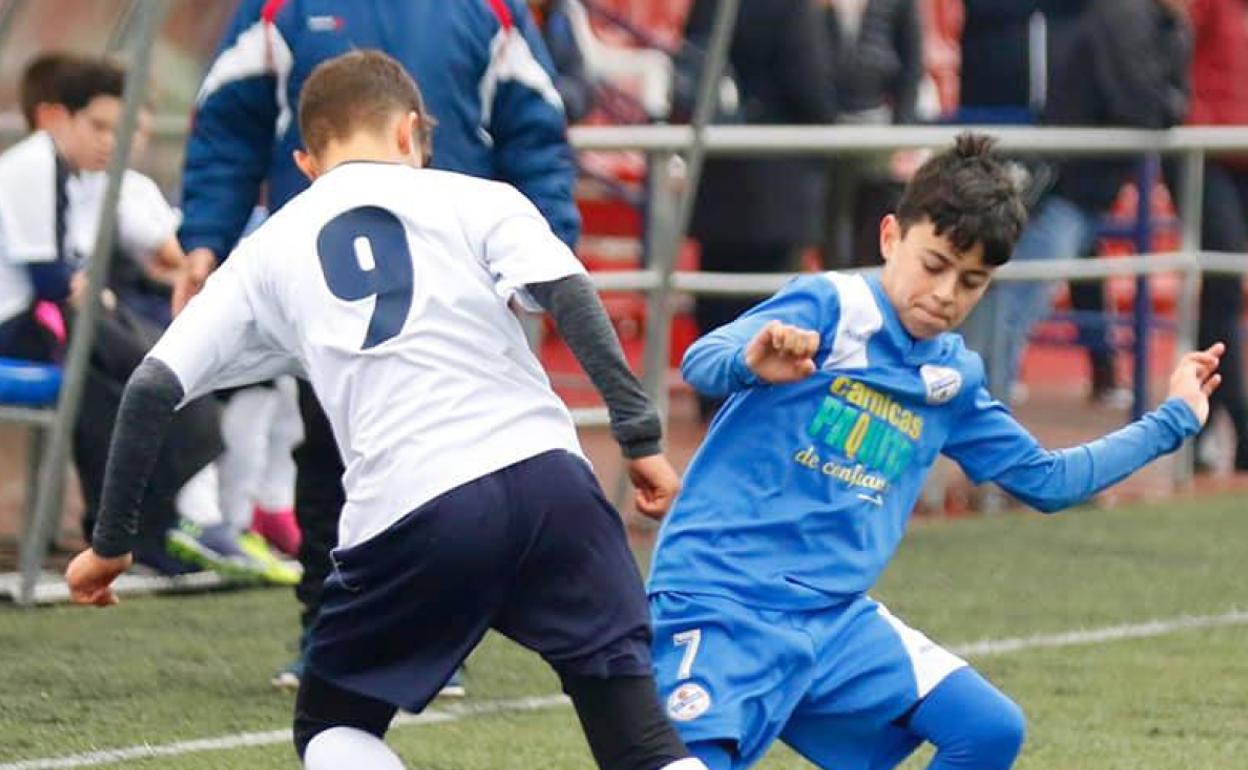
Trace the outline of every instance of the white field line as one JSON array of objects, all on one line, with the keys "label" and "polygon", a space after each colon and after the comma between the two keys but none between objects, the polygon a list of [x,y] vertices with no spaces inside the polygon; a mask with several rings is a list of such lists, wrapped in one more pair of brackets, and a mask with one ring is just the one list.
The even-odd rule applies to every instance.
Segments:
[{"label": "white field line", "polygon": [[[967,657],[984,657],[1034,649],[1084,645],[1160,636],[1181,631],[1248,624],[1248,611],[1233,610],[1219,615],[1187,616],[1064,633],[981,641],[949,648],[956,654]],[[67,768],[90,767],[128,761],[201,752],[289,743],[291,738],[289,729],[243,733],[157,745],[143,745],[117,749],[109,749],[51,758],[32,759],[0,764],[0,770],[63,770]],[[473,716],[530,711],[571,705],[567,697],[560,695],[486,701],[445,706],[415,715],[403,714],[395,719],[393,726],[437,724],[456,721]]]}]

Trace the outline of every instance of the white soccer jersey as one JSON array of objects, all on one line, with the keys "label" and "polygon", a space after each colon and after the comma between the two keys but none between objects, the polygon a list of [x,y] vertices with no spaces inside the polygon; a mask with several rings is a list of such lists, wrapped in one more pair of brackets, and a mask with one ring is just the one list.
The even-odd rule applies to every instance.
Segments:
[{"label": "white soccer jersey", "polygon": [[581,451],[568,410],[553,392],[508,303],[514,298],[537,310],[522,287],[585,272],[573,253],[555,237],[534,206],[511,186],[451,173],[384,163],[352,162],[329,171],[244,240],[150,352],[176,373],[190,399],[217,388],[264,380],[283,373],[300,373],[310,380],[328,416],[346,467],[343,480],[347,498],[340,523],[339,544],[346,547],[369,539],[418,506],[455,487],[547,450]]},{"label": "white soccer jersey", "polygon": [[34,299],[34,292],[25,267],[32,263],[48,263],[57,261],[59,251],[56,241],[56,151],[50,136],[43,132],[36,132],[8,149],[0,157],[0,323],[25,311]]},{"label": "white soccer jersey", "polygon": [[[176,235],[179,218],[153,180],[137,171],[127,169],[123,175],[117,207],[116,238],[122,252],[140,264],[147,264],[152,254],[166,241]],[[94,249],[99,220],[107,185],[107,174],[102,171],[76,174],[67,181],[68,210],[67,237],[69,248],[84,260],[90,257]]]}]

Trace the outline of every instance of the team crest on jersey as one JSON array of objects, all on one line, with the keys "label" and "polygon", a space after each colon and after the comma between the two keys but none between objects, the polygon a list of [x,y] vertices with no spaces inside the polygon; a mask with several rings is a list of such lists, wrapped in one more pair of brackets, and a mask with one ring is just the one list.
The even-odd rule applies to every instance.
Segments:
[{"label": "team crest on jersey", "polygon": [[926,397],[927,403],[935,405],[946,403],[951,400],[959,393],[962,386],[962,375],[955,369],[948,367],[927,364],[920,367],[919,371],[926,388]]},{"label": "team crest on jersey", "polygon": [[711,698],[708,692],[700,685],[693,683],[683,683],[669,697],[667,701],[667,710],[670,718],[676,721],[690,721],[704,714],[711,707]]}]

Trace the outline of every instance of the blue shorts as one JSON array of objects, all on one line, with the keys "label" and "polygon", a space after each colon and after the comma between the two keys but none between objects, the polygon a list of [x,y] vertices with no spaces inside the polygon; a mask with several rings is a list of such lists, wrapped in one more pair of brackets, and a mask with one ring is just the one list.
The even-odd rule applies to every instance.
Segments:
[{"label": "blue shorts", "polygon": [[644,588],[619,515],[605,498],[586,461],[565,451],[543,453],[455,488],[416,509],[383,532],[361,544],[332,552],[334,569],[325,582],[322,608],[310,632],[307,666],[320,677],[340,687],[415,712],[422,709],[491,627],[538,653],[560,673],[588,676],[649,676],[651,672],[649,623]]},{"label": "blue shorts", "polygon": [[965,662],[905,625],[874,600],[864,596],[833,607],[811,611],[791,612],[754,608],[717,596],[662,592],[650,597],[654,636],[653,653],[657,683],[669,716],[686,742],[725,741],[737,744],[734,766],[743,769],[760,759],[774,740],[780,738],[820,767],[838,770],[864,770],[894,722]]}]

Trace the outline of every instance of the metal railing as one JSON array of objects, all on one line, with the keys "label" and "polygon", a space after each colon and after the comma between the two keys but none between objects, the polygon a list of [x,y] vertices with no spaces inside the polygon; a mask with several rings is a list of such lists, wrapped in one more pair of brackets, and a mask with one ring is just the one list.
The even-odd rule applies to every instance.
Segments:
[{"label": "metal railing", "polygon": [[[570,129],[571,144],[578,150],[634,150],[647,154],[650,207],[644,238],[648,269],[593,276],[600,289],[644,291],[648,299],[643,381],[663,414],[667,413],[668,351],[673,314],[672,294],[766,294],[781,286],[790,274],[731,274],[676,271],[675,264],[696,195],[703,158],[708,155],[801,155],[830,157],[851,154],[876,154],[911,148],[936,148],[948,145],[966,126],[886,127],[834,126],[707,126],[712,109],[713,85],[718,83],[735,20],[735,0],[725,0],[715,23],[692,126],[586,127]],[[1183,160],[1179,196],[1183,225],[1182,254],[1096,262],[1047,262],[1036,265],[1010,265],[998,272],[998,280],[1047,280],[1126,274],[1139,276],[1166,271],[1180,272],[1184,277],[1179,307],[1180,352],[1194,345],[1196,296],[1201,271],[1244,273],[1244,267],[1232,256],[1198,254],[1204,162],[1206,154],[1248,150],[1248,128],[1184,128],[1165,131],[990,126],[977,129],[998,137],[1002,150],[1019,154],[1087,155],[1180,155]],[[55,434],[45,451],[37,515],[22,550],[22,601],[29,601],[51,528],[59,516],[59,495],[52,487],[51,468],[65,465],[73,416],[78,411],[91,316],[96,308],[89,307],[74,332]],[[128,80],[119,149],[110,165],[108,190],[90,274],[92,289],[101,285],[107,268],[104,254],[121,173],[148,65],[151,45],[166,7],[162,0],[141,0],[136,4],[132,39],[137,50],[133,77]],[[156,136],[173,139],[184,134],[188,122],[184,116],[167,116],[156,120]],[[578,425],[606,424],[605,409],[576,410]],[[9,25],[22,0],[11,0],[0,11],[0,22]],[[678,157],[687,171],[682,179],[673,174]],[[1190,469],[1190,457],[1180,465]]]}]

